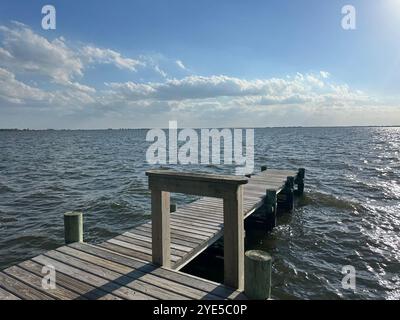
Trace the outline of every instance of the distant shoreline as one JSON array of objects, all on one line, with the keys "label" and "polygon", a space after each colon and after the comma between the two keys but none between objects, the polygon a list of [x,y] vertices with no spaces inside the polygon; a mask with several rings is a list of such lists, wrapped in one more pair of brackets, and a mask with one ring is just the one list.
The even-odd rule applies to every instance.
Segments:
[{"label": "distant shoreline", "polygon": [[[400,125],[361,125],[359,126],[355,125],[353,126],[285,126],[263,127],[234,127],[236,126],[228,127],[220,127],[217,129],[223,129],[227,128],[228,129],[232,128],[243,129],[262,129],[285,128],[306,128],[304,129],[311,128],[395,128],[400,127]],[[139,130],[149,130],[154,128],[111,128],[103,129],[105,128],[91,129],[31,129],[27,128],[23,129],[15,128],[0,128],[0,132],[11,132],[20,131],[24,132],[31,131],[116,131]],[[204,127],[198,127],[192,129],[211,129]],[[161,129],[168,130],[168,128],[156,128]],[[184,129],[187,127],[177,128],[180,129]]]}]

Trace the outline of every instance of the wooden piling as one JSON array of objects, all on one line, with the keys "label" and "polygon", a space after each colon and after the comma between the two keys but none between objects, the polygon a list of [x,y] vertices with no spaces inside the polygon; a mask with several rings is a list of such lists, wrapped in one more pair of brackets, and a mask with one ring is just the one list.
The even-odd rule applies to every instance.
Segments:
[{"label": "wooden piling", "polygon": [[305,174],[305,170],[304,168],[300,168],[296,177],[297,189],[297,194],[301,196],[304,192],[304,184]]},{"label": "wooden piling", "polygon": [[65,244],[69,244],[77,242],[83,242],[83,213],[81,212],[68,212],[64,214],[64,222],[65,240]]},{"label": "wooden piling", "polygon": [[243,206],[243,194],[244,190],[243,185],[238,185],[235,191],[226,195],[223,199],[224,225],[224,283],[236,289],[243,290],[244,274],[244,229]]},{"label": "wooden piling", "polygon": [[266,171],[267,170],[267,166],[266,165],[262,165],[264,166],[261,166],[261,172]]},{"label": "wooden piling", "polygon": [[170,216],[170,193],[154,187],[151,191],[152,224],[152,262],[157,265],[164,266],[162,267],[170,268],[171,264],[171,255]]},{"label": "wooden piling", "polygon": [[245,253],[245,284],[244,284],[246,296],[250,299],[257,300],[262,300],[269,299],[271,294],[271,280],[272,258],[269,254],[263,251],[257,250],[250,250]]},{"label": "wooden piling", "polygon": [[277,222],[277,209],[276,211],[277,205],[277,193],[275,189],[267,189],[266,191],[265,206],[265,218],[267,229],[267,230],[271,230],[276,226]]},{"label": "wooden piling", "polygon": [[294,177],[290,176],[288,176],[286,182],[285,186],[286,202],[286,206],[288,211],[293,211],[294,209]]},{"label": "wooden piling", "polygon": [[170,206],[170,211],[171,213],[176,212],[177,208],[177,205],[175,203],[171,203]]}]

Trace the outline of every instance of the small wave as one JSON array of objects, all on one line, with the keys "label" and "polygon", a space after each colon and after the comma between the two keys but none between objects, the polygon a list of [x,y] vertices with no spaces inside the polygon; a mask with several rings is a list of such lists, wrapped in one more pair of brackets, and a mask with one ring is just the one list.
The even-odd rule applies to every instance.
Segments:
[{"label": "small wave", "polygon": [[0,194],[1,194],[9,192],[15,192],[15,190],[14,189],[10,187],[0,183]]},{"label": "small wave", "polygon": [[16,222],[19,220],[13,217],[8,217],[0,216],[0,226],[4,224]]},{"label": "small wave", "polygon": [[24,245],[31,247],[35,247],[42,248],[42,250],[46,250],[47,248],[51,249],[49,248],[57,243],[53,238],[47,236],[35,234],[36,235],[30,234],[25,234],[23,235],[19,235],[15,237],[9,239],[4,242],[4,245],[7,247],[19,246]]},{"label": "small wave", "polygon": [[363,207],[361,204],[348,200],[336,197],[334,195],[317,192],[310,192],[305,195],[304,199],[302,199],[304,205],[314,205],[339,209],[343,209],[351,211],[355,210],[359,211],[363,209]]},{"label": "small wave", "polygon": [[125,202],[112,202],[109,204],[111,209],[116,210],[120,210],[125,209],[129,207],[129,204]]},{"label": "small wave", "polygon": [[[42,201],[58,200],[60,201],[64,198],[60,195],[58,195],[55,193],[50,192],[42,190],[37,190],[39,191],[32,192],[22,197],[21,200],[23,199],[26,200],[44,200]],[[45,201],[43,204],[45,205]]]},{"label": "small wave", "polygon": [[68,191],[65,187],[61,186],[53,185],[55,186],[51,186],[47,188],[48,191],[53,192],[63,192]]}]

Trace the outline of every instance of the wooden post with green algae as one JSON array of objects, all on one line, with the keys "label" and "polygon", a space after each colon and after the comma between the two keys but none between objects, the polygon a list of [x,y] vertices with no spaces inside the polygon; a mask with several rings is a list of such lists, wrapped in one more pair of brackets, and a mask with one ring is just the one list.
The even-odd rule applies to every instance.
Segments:
[{"label": "wooden post with green algae", "polygon": [[81,212],[68,212],[64,214],[64,223],[65,239],[65,243],[68,244],[78,242],[83,242],[83,213]]},{"label": "wooden post with green algae", "polygon": [[269,254],[264,251],[258,250],[249,250],[251,251],[246,251],[244,261],[244,292],[249,299],[256,300],[265,300],[270,298],[271,294],[271,278],[272,258]]},{"label": "wooden post with green algae", "polygon": [[265,300],[270,298],[271,292],[271,280],[272,258],[269,254],[263,251],[259,250],[250,250],[245,253],[245,281],[244,285],[245,289],[245,294],[249,299],[256,300]]}]

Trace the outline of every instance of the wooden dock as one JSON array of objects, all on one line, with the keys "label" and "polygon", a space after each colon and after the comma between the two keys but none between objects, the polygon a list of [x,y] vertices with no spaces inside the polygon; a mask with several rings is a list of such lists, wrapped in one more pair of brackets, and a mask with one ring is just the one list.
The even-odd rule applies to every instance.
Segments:
[{"label": "wooden dock", "polygon": [[[202,198],[176,210],[171,215],[170,223],[171,227],[171,268],[179,270],[201,253],[203,251],[223,236],[224,219],[223,210],[223,199],[207,197]],[[276,190],[278,195],[283,189],[288,176],[296,177],[297,172],[289,170],[268,170],[252,176],[248,181],[244,188],[243,211],[243,217],[246,218],[263,205],[267,189]],[[102,247],[127,255],[147,261],[152,261],[152,222],[148,221],[120,235],[101,244]]]},{"label": "wooden dock", "polygon": [[[304,170],[275,170],[269,169],[247,178],[243,177],[181,173],[165,170],[155,170],[147,172],[149,179],[149,188],[152,193],[152,221],[146,222],[118,236],[97,245],[76,242],[45,253],[0,272],[0,299],[134,299],[247,299],[243,293],[244,271],[244,230],[243,221],[261,206],[265,206],[265,214],[276,219],[278,195],[282,195],[289,210],[293,205],[294,184],[297,184],[299,193],[304,189]],[[178,271],[184,266],[200,254],[224,235],[224,254],[225,276],[224,284],[217,283],[186,274]],[[175,192],[203,196],[199,199],[170,213],[169,192]],[[43,288],[43,269],[46,265],[56,270],[56,289]]]}]

